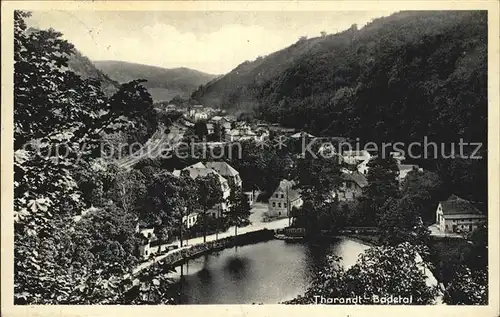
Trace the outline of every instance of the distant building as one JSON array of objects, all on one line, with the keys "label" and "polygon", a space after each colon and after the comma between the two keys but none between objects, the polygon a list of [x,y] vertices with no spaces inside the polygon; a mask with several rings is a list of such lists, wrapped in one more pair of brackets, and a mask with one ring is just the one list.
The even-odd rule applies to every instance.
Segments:
[{"label": "distant building", "polygon": [[269,130],[263,127],[258,127],[255,131],[256,137],[257,135],[256,139],[258,142],[262,142],[269,139],[270,135]]},{"label": "distant building", "polygon": [[168,104],[165,108],[165,110],[170,112],[171,111],[175,111],[177,110],[177,106],[174,104]]},{"label": "distant building", "polygon": [[277,188],[269,199],[269,205],[268,212],[270,217],[275,217],[279,218],[283,217],[287,217],[289,212],[295,207],[298,208],[302,206],[303,202],[299,190],[293,188],[295,181],[282,180]]},{"label": "distant building", "polygon": [[390,152],[390,156],[395,159],[397,164],[401,164],[405,159],[404,153],[400,152]]},{"label": "distant building", "polygon": [[219,116],[215,116],[211,118],[210,119],[209,121],[214,123],[218,123],[222,121],[225,121],[223,117]]},{"label": "distant building", "polygon": [[194,112],[193,119],[196,121],[206,120],[208,118],[208,114],[205,112],[196,112],[195,114]]},{"label": "distant building", "polygon": [[226,132],[231,130],[232,128],[231,122],[224,121],[222,124],[222,129]]},{"label": "distant building", "polygon": [[253,140],[257,141],[258,140],[257,135],[254,131],[252,131],[250,127],[246,126],[242,126],[242,127],[237,128],[226,131],[225,136],[225,141],[227,142],[231,142],[247,140]]},{"label": "distant building", "polygon": [[337,192],[338,200],[341,201],[352,201],[361,196],[363,188],[368,185],[368,181],[364,175],[356,171],[357,172],[342,172],[342,178],[343,180],[341,185]]},{"label": "distant building", "polygon": [[486,216],[470,202],[455,195],[451,195],[446,201],[441,201],[438,205],[436,212],[436,222],[440,231],[445,232],[455,232],[459,231],[470,232],[477,228],[486,221]]},{"label": "distant building", "polygon": [[225,118],[224,119],[228,122],[236,122],[237,120],[237,118],[233,115],[227,115],[223,117]]},{"label": "distant building", "polygon": [[363,150],[359,151],[344,151],[342,154],[342,158],[345,163],[349,165],[355,165],[357,170],[360,174],[367,175],[369,169],[368,164],[371,159],[372,159],[372,155],[367,151]]},{"label": "distant building", "polygon": [[420,169],[418,165],[400,164],[398,164],[398,171],[399,169],[398,178],[399,182],[402,182],[406,177],[408,173],[414,170],[422,172],[423,170],[421,167]]},{"label": "distant building", "polygon": [[214,134],[215,130],[214,128],[214,124],[209,122],[209,123],[206,124],[207,132],[208,135]]},{"label": "distant building", "polygon": [[343,159],[346,164],[355,165],[357,165],[361,163],[361,162],[368,161],[371,159],[371,155],[368,151],[362,150],[360,151],[344,151],[342,154]]}]

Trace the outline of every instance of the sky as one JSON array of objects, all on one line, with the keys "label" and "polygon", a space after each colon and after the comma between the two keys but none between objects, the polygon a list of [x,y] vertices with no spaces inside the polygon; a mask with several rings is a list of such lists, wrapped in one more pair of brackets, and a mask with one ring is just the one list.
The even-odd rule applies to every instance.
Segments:
[{"label": "sky", "polygon": [[293,44],[302,36],[313,37],[319,36],[320,32],[335,33],[345,30],[353,24],[357,24],[359,28],[376,18],[392,14],[388,11],[356,11],[344,12],[334,11],[310,12],[301,11],[252,12],[246,11],[231,12],[225,11],[151,11],[32,11],[32,17],[27,21],[29,26],[44,29],[53,28],[58,31],[82,53],[92,60],[117,60],[157,66],[168,68],[186,67],[213,74],[222,74],[227,73],[246,60],[253,60],[260,56],[264,56]]}]

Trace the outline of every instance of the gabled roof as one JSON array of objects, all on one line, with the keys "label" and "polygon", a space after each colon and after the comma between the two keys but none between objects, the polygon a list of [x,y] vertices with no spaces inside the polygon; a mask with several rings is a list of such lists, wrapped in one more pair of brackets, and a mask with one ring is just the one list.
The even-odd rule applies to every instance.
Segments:
[{"label": "gabled roof", "polygon": [[238,171],[228,164],[228,163],[220,161],[215,161],[211,162],[207,162],[206,165],[209,168],[211,168],[215,170],[220,174],[223,176],[236,176],[239,174]]},{"label": "gabled roof", "polygon": [[461,198],[455,195],[451,195],[446,201],[441,201],[440,203],[443,211],[443,215],[462,215],[467,214],[482,215],[482,212],[477,208],[469,201]]},{"label": "gabled roof", "polygon": [[414,168],[418,169],[419,167],[418,165],[402,164],[398,164],[398,168],[400,171],[413,170]]},{"label": "gabled roof", "polygon": [[285,192],[288,194],[288,199],[289,201],[293,201],[299,198],[300,198],[300,190],[294,189],[293,187],[295,184],[295,182],[284,179],[280,183],[278,187],[274,192],[280,191]]},{"label": "gabled roof", "polygon": [[365,176],[362,174],[356,171],[355,171],[351,173],[342,173],[342,177],[344,180],[356,183],[360,188],[362,188],[368,185],[368,182]]},{"label": "gabled roof", "polygon": [[300,138],[304,136],[305,137],[314,138],[316,137],[306,132],[299,132],[297,133],[296,133],[290,136],[292,138]]}]

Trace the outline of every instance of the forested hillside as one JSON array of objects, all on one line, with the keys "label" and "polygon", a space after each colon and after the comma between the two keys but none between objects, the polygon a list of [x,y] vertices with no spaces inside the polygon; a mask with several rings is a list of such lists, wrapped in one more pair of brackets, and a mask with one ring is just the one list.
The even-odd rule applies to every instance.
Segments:
[{"label": "forested hillside", "polygon": [[[310,39],[300,39],[295,45],[252,62],[245,62],[225,76],[197,90],[191,97],[206,105],[221,105],[227,108],[253,108],[258,117],[296,128],[303,128],[316,135],[338,135],[360,138],[361,142],[422,142],[425,136],[436,142],[459,142],[461,137],[467,142],[482,142],[485,156],[487,131],[487,12],[456,11],[440,12],[401,12],[388,17],[375,20],[358,31],[355,25],[341,33]],[[486,160],[475,161],[448,160],[431,165],[439,170],[468,197],[485,199],[486,175]]]},{"label": "forested hillside", "polygon": [[140,78],[148,81],[145,85],[155,101],[170,100],[176,96],[184,98],[189,97],[191,93],[201,85],[205,84],[217,76],[186,68],[178,68],[168,69],[159,67],[119,61],[94,61],[94,65],[111,78],[121,83]]},{"label": "forested hillside", "polygon": [[73,53],[69,56],[68,63],[68,67],[82,78],[85,79],[91,78],[98,79],[101,84],[101,88],[106,95],[110,95],[117,91],[120,85],[118,82],[111,79],[101,71],[97,69],[95,65],[85,56],[75,49]]}]

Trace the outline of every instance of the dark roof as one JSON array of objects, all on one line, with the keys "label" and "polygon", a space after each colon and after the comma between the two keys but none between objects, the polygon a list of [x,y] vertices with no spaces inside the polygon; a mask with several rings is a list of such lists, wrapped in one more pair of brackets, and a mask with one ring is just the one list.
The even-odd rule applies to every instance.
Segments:
[{"label": "dark roof", "polygon": [[451,195],[446,201],[442,201],[440,202],[444,215],[472,214],[482,214],[482,212],[478,209],[470,202],[455,195]]},{"label": "dark roof", "polygon": [[213,161],[211,162],[207,162],[205,165],[209,168],[216,170],[217,172],[223,176],[235,176],[239,174],[237,170],[236,170],[231,166],[228,163],[219,161],[220,162]]},{"label": "dark roof", "polygon": [[349,173],[344,173],[343,172],[342,177],[347,181],[355,182],[358,186],[362,188],[368,185],[368,182],[365,176],[362,174],[356,171],[355,172]]}]

